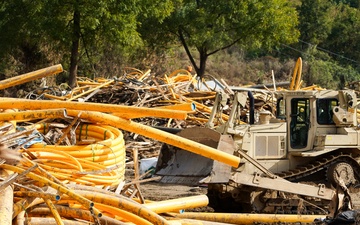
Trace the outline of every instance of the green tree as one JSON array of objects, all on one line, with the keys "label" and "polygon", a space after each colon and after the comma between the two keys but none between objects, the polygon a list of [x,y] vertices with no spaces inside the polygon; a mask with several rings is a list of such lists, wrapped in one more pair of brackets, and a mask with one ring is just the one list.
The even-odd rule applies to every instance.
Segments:
[{"label": "green tree", "polygon": [[124,48],[131,48],[141,43],[141,39],[136,30],[138,24],[136,18],[140,10],[137,5],[140,1],[114,1],[100,0],[96,1],[74,0],[66,1],[47,1],[41,12],[43,16],[48,19],[43,24],[48,36],[54,41],[58,43],[66,51],[70,53],[69,56],[70,61],[69,68],[69,78],[68,83],[72,88],[76,84],[79,62],[85,58],[93,67],[96,61],[96,53],[101,54],[107,44],[113,44],[113,47]]},{"label": "green tree", "polygon": [[331,33],[326,41],[320,46],[323,48],[328,50],[334,54],[331,54],[332,58],[346,65],[349,64],[359,68],[360,60],[360,54],[359,56],[360,48],[360,10],[349,6],[344,4],[339,4],[334,12],[335,21],[332,29]]},{"label": "green tree", "polygon": [[[3,1],[0,6],[0,31],[7,34],[0,37],[0,47],[7,52],[13,47],[22,45],[24,42],[31,43],[36,47],[48,45],[49,51],[61,52],[68,63],[64,63],[68,69],[69,77],[68,83],[72,88],[76,84],[76,80],[79,66],[88,67],[94,67],[104,53],[110,50],[128,52],[132,51],[134,47],[141,46],[142,41],[137,29],[139,25],[138,19],[139,13],[144,18],[150,17],[156,20],[160,20],[169,15],[173,8],[172,1],[166,1],[134,0],[114,1],[103,0],[91,1],[82,0],[52,1],[29,1],[15,0],[13,1]],[[85,66],[85,63],[91,64]]]},{"label": "green tree", "polygon": [[306,42],[313,44],[318,44],[325,40],[328,36],[331,31],[332,25],[334,18],[332,12],[331,14],[332,8],[332,3],[327,0],[302,0],[300,5],[297,9],[299,13],[299,29],[301,34],[300,36],[300,40]]},{"label": "green tree", "polygon": [[[4,57],[10,54],[16,55],[17,54],[22,58],[24,58],[24,68],[18,69],[21,71],[29,69],[32,69],[32,64],[38,62],[41,57],[39,53],[40,51],[36,43],[43,38],[40,34],[41,29],[39,25],[41,21],[41,17],[36,17],[36,15],[43,6],[41,1],[29,1],[15,0],[13,1],[1,1],[0,6],[0,58],[4,62]],[[21,52],[21,54],[17,53]]]},{"label": "green tree", "polygon": [[[184,48],[198,76],[202,77],[206,70],[206,62],[209,56],[237,44],[248,47],[269,48],[279,44],[293,42],[297,40],[299,33],[296,28],[297,24],[297,14],[295,8],[289,5],[289,1],[281,0],[238,1],[234,0],[224,1],[210,0],[202,1],[185,0],[174,2],[175,6],[174,12],[162,22],[158,22],[150,19],[143,21],[143,25],[140,30],[149,45],[156,48],[166,47],[179,41]],[[197,63],[195,58],[198,58]]]}]

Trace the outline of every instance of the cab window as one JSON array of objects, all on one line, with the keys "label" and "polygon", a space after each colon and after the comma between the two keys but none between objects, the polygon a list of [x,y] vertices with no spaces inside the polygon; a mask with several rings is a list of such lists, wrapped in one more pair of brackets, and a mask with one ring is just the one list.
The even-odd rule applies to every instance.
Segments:
[{"label": "cab window", "polygon": [[318,124],[323,125],[330,125],[334,124],[333,117],[333,107],[338,106],[338,100],[336,99],[318,99],[317,102],[317,120]]},{"label": "cab window", "polygon": [[276,117],[279,119],[285,120],[286,119],[285,108],[285,100],[283,98],[279,98],[277,101],[276,110]]}]

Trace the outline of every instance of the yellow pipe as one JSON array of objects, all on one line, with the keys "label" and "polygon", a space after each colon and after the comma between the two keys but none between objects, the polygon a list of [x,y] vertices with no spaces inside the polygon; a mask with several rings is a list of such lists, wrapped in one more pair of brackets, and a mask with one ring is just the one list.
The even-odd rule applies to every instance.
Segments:
[{"label": "yellow pipe", "polygon": [[150,117],[171,118],[183,120],[187,117],[187,111],[176,111],[168,109],[151,108],[141,107],[127,106],[111,104],[94,103],[72,102],[59,101],[47,100],[30,100],[26,99],[6,98],[1,98],[0,100],[1,104],[0,108],[7,109],[12,108],[33,110],[36,109],[55,109],[62,108],[78,110],[103,112],[123,114],[127,118],[135,118],[130,114],[134,114],[137,117]]},{"label": "yellow pipe", "polygon": [[104,213],[106,212],[113,216],[113,217],[117,216],[122,218],[122,220],[132,222],[135,224],[147,225],[151,225],[154,223],[149,222],[149,221],[138,216],[125,210],[120,209],[106,204],[96,203],[96,207]]},{"label": "yellow pipe", "polygon": [[12,224],[13,204],[13,189],[9,184],[4,190],[0,192],[0,224],[3,225],[10,225]]},{"label": "yellow pipe", "polygon": [[[93,202],[75,193],[71,190],[67,188],[47,179],[48,178],[43,177],[32,172],[29,173],[25,175],[28,177],[45,185],[46,185],[50,186],[55,189],[62,193],[67,195],[73,198],[83,205],[87,208],[89,209],[93,208],[95,210],[93,207]],[[17,173],[21,173],[25,171],[24,169],[6,164],[2,164],[1,163],[0,168],[12,171]]]},{"label": "yellow pipe", "polygon": [[145,77],[146,78],[149,74],[150,75],[151,70],[149,68],[142,76],[138,78],[138,81],[143,81]]},{"label": "yellow pipe", "polygon": [[77,81],[78,86],[79,85],[86,86],[97,86],[102,84],[103,83],[92,81]]},{"label": "yellow pipe", "polygon": [[175,99],[175,94],[173,86],[175,85],[171,84],[169,83],[171,83],[168,77],[165,75],[166,82],[169,84],[170,84],[168,88],[170,91],[174,99]]},{"label": "yellow pipe", "polygon": [[320,218],[324,218],[324,215],[296,215],[274,214],[257,214],[223,213],[204,213],[187,212],[179,214],[171,213],[177,218],[183,218],[201,220],[209,221],[226,223],[235,224],[246,224],[265,223],[269,223],[273,224],[278,223],[313,223],[315,219]]},{"label": "yellow pipe", "polygon": [[[200,143],[160,130],[155,128],[118,117],[111,115],[103,113],[95,112],[83,111],[80,117],[84,119],[90,120],[90,121],[109,125],[138,134],[160,141],[192,152],[224,163],[232,166],[237,168],[240,162],[240,158],[230,154],[218,150]],[[72,116],[78,115],[80,111],[73,110],[69,110],[68,114]]]},{"label": "yellow pipe", "polygon": [[[38,153],[40,153],[40,151],[44,153],[48,153],[49,154],[44,154],[49,157],[54,156],[58,159],[62,159],[68,162],[73,162],[76,167],[77,167],[79,171],[83,171],[82,165],[80,163],[76,158],[65,152],[52,149],[42,149],[37,152]],[[44,156],[41,156],[41,153],[40,155],[36,157],[40,158],[44,158]]]},{"label": "yellow pipe", "polygon": [[108,85],[114,82],[114,80],[111,80],[111,81],[104,83],[96,87],[90,89],[76,96],[73,96],[73,97],[66,100],[67,101],[71,101],[80,97],[87,94],[92,92],[103,87]]},{"label": "yellow pipe", "polygon": [[196,105],[193,103],[182,103],[180,104],[176,104],[165,106],[157,107],[155,108],[164,109],[179,110],[193,112],[196,110]]},{"label": "yellow pipe", "polygon": [[298,90],[295,88],[298,88],[300,83],[302,70],[302,61],[301,57],[299,57],[295,65],[295,67],[291,81],[289,88],[289,90]]},{"label": "yellow pipe", "polygon": [[[92,125],[78,126],[76,133],[79,138],[93,138],[100,141],[96,143],[88,145],[79,145],[68,146],[36,144],[32,145],[28,150],[34,154],[37,158],[35,161],[44,169],[45,169],[62,181],[69,180],[89,185],[117,185],[120,181],[124,179],[125,169],[125,145],[122,132],[118,129],[110,126]],[[47,124],[39,124],[35,127],[41,132],[46,133]],[[28,168],[32,163],[23,162]],[[82,167],[83,172],[80,171]]]},{"label": "yellow pipe", "polygon": [[[94,220],[89,210],[76,208],[66,207],[68,206],[55,205],[56,208],[59,213],[62,217],[76,219],[84,220],[86,221],[93,222]],[[34,207],[36,208],[27,210],[27,216],[30,217],[42,217],[47,216],[51,213],[49,209],[45,207]],[[123,225],[123,223],[121,222],[106,216],[103,216],[99,218],[100,220],[100,224],[102,224]]]},{"label": "yellow pipe", "polygon": [[302,60],[299,56],[298,61],[299,63],[298,72],[295,88],[295,90],[298,90],[300,87],[302,83],[301,76],[302,78]]},{"label": "yellow pipe", "polygon": [[41,198],[23,198],[14,204],[12,216],[13,219],[21,212],[30,207],[32,207],[39,204],[41,204],[45,201]]},{"label": "yellow pipe", "polygon": [[[91,131],[95,131],[103,137],[103,140],[93,144],[87,145],[64,146],[56,145],[58,146],[40,144],[38,143],[32,145],[32,147],[37,148],[55,148],[60,149],[66,151],[76,151],[90,150],[92,151],[102,149],[107,149],[116,145],[124,146],[124,141],[122,132],[116,128],[109,126],[105,126],[89,124],[90,125],[80,125],[76,131],[78,138],[76,139],[80,139],[78,135],[82,137],[88,138],[89,137],[93,137]],[[47,132],[46,127],[49,127],[49,124],[36,124],[36,129],[45,134]]]},{"label": "yellow pipe", "polygon": [[66,97],[61,96],[57,96],[46,93],[45,93],[42,95],[46,98],[48,98],[58,100],[64,100],[62,101],[66,100]]},{"label": "yellow pipe", "polygon": [[8,112],[0,113],[0,121],[7,121],[11,120],[18,121],[27,121],[42,118],[64,118],[66,114],[66,110],[64,109],[50,109],[46,110],[33,110],[29,111],[13,112]]},{"label": "yellow pipe", "polygon": [[[177,95],[176,97],[180,99],[182,98],[183,99],[188,102],[191,102],[195,104],[196,105],[196,109],[203,112],[211,113],[212,109],[211,108],[200,103],[192,100],[184,96]],[[221,113],[221,118],[226,121],[228,120],[229,116],[223,113]]]},{"label": "yellow pipe", "polygon": [[[28,224],[35,225],[58,225],[55,219],[54,218],[34,217],[29,217],[28,220]],[[91,223],[80,221],[73,220],[63,219],[64,224],[67,225],[85,225],[94,224],[92,223]]]},{"label": "yellow pipe", "polygon": [[214,99],[217,97],[215,96],[207,96],[203,97],[189,97],[187,98],[195,101],[206,100],[210,99]]},{"label": "yellow pipe", "polygon": [[13,195],[17,197],[37,197],[45,199],[49,199],[53,201],[57,201],[60,200],[60,195],[48,193],[41,192],[29,191],[15,191]]},{"label": "yellow pipe", "polygon": [[163,218],[145,206],[124,197],[115,197],[110,195],[88,191],[75,190],[75,192],[83,197],[92,201],[95,202],[96,207],[96,203],[100,203],[126,210],[126,211],[130,212],[155,224],[169,224],[168,221]]},{"label": "yellow pipe", "polygon": [[49,199],[44,199],[44,200],[46,204],[50,210],[55,220],[57,225],[64,225],[64,223],[61,218],[61,217],[52,201]]},{"label": "yellow pipe", "polygon": [[34,80],[51,75],[57,74],[63,71],[61,64],[56,65],[52,66],[42,69],[38,70],[21,75],[13,77],[0,81],[0,90],[10,87],[25,83]]},{"label": "yellow pipe", "polygon": [[[14,133],[16,132],[16,128],[17,122],[16,120],[12,120],[10,121],[0,121],[0,124],[3,125],[11,124],[13,126],[5,133],[9,134]],[[7,113],[11,114],[19,111],[17,109],[13,109],[9,108],[11,109],[7,109],[3,111],[3,113]]]},{"label": "yellow pipe", "polygon": [[173,212],[181,210],[190,208],[203,207],[208,205],[209,201],[207,196],[205,195],[196,195],[198,196],[193,196],[174,199],[147,203],[144,205],[148,208],[157,213]]},{"label": "yellow pipe", "polygon": [[180,70],[176,70],[172,72],[169,76],[169,78],[171,78],[176,75],[180,73],[184,73],[189,76],[191,76],[190,72],[188,70],[184,69],[178,69]]},{"label": "yellow pipe", "polygon": [[176,220],[169,218],[169,223],[172,225],[234,225],[232,224],[226,223],[222,223],[209,221],[197,220],[187,219],[183,219],[179,220],[179,219]]}]

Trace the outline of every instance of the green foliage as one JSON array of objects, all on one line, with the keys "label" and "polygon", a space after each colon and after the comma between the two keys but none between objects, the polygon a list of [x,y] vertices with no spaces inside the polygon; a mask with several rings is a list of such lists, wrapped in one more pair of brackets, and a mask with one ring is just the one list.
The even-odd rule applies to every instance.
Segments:
[{"label": "green foliage", "polygon": [[[10,51],[24,42],[24,40],[28,40],[31,38],[41,38],[38,23],[40,19],[35,16],[38,12],[42,5],[41,1],[29,1],[16,0],[12,1],[1,1],[0,6],[0,29],[1,33],[0,38],[0,57],[3,57],[6,53]],[[33,31],[28,30],[29,27],[32,27]]]},{"label": "green foliage", "polygon": [[325,61],[313,58],[308,60],[309,65],[308,78],[306,82],[310,85],[312,84],[316,84],[322,87],[329,89],[343,89],[349,81],[350,82],[355,81],[360,79],[360,73],[350,66],[344,67],[333,61]]},{"label": "green foliage", "polygon": [[[345,83],[359,78],[360,64],[360,16],[358,0],[291,0],[224,1],[206,0],[141,0],[129,1],[100,0],[96,1],[74,0],[35,1],[13,0],[0,2],[0,55],[1,63],[0,72],[13,75],[59,63],[69,72],[70,65],[71,47],[76,36],[74,32],[74,11],[80,12],[80,31],[77,63],[79,75],[91,77],[100,76],[110,77],[119,75],[122,71],[121,67],[130,66],[149,68],[162,74],[192,64],[198,75],[228,76],[237,83],[246,83],[250,81],[266,82],[270,71],[274,68],[277,79],[287,79],[290,63],[300,56],[306,61],[306,80],[308,84],[316,83],[326,87],[342,87]],[[281,63],[287,64],[286,69],[282,69]],[[179,52],[180,44],[184,49]],[[296,43],[299,37],[301,42]]]},{"label": "green foliage", "polygon": [[334,2],[339,3],[346,4],[350,6],[351,7],[355,8],[359,8],[360,6],[360,1],[358,0],[334,0]]},{"label": "green foliage", "polygon": [[[161,43],[161,47],[180,39],[195,69],[199,76],[203,75],[205,71],[205,65],[207,57],[219,51],[236,44],[248,47],[260,47],[269,48],[278,45],[282,42],[286,43],[296,41],[299,33],[296,29],[297,23],[297,15],[294,7],[289,6],[287,1],[282,0],[244,1],[218,1],[214,0],[200,1],[195,1],[185,0],[177,2],[173,13],[161,23],[154,23],[154,21],[147,21],[146,27],[150,27],[153,33],[143,34],[144,38],[150,43]],[[195,53],[191,51],[192,46],[199,54],[199,65],[196,64],[194,56]],[[151,45],[154,47],[159,47],[159,45]]]},{"label": "green foliage", "polygon": [[304,41],[309,42],[313,44],[317,44],[325,40],[329,34],[331,30],[334,19],[333,15],[331,12],[333,6],[330,1],[326,0],[302,0],[301,4],[298,8],[299,14],[299,21],[300,19],[299,27],[300,33],[301,31],[300,39]]},{"label": "green foliage", "polygon": [[56,1],[29,1],[15,0],[13,1],[3,1],[0,5],[0,29],[2,33],[0,40],[0,58],[12,53],[11,50],[16,49],[21,50],[20,46],[29,46],[37,52],[46,50],[46,53],[55,52],[59,52],[63,56],[61,62],[66,70],[70,65],[70,49],[75,37],[73,24],[74,20],[74,12],[77,11],[80,16],[80,48],[78,49],[80,58],[76,60],[81,70],[85,68],[95,68],[102,59],[103,55],[109,51],[113,51],[125,55],[142,45],[142,40],[137,30],[139,24],[137,16],[149,14],[160,20],[170,13],[172,8],[171,1],[154,1],[142,0],[109,1],[105,0],[91,1],[80,0]]},{"label": "green foliage", "polygon": [[345,65],[349,64],[355,67],[359,67],[360,61],[360,13],[359,9],[352,8],[349,5],[339,4],[334,12],[335,18],[333,28],[327,40],[322,43],[320,47],[327,49],[335,54],[332,55],[333,59],[338,61]]}]

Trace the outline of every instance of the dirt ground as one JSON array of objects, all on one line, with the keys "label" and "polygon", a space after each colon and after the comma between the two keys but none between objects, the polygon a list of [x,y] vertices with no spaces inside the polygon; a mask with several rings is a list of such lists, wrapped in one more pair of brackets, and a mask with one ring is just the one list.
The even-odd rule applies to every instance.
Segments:
[{"label": "dirt ground", "polygon": [[[159,201],[179,198],[197,195],[206,195],[207,191],[206,187],[191,186],[175,184],[167,184],[161,183],[154,181],[151,182],[143,183],[140,186],[141,191],[145,199],[156,201]],[[360,190],[355,190],[356,193],[351,194],[352,199],[354,206],[354,210],[360,210]],[[208,207],[204,207],[185,210],[191,212],[214,212],[213,208],[206,206]],[[304,223],[290,223],[287,225],[304,225]],[[321,223],[317,222],[316,224],[315,222],[311,224],[318,225],[326,225],[326,223]],[[260,223],[256,225],[266,225]],[[284,225],[287,223],[282,223],[280,224]],[[275,223],[278,225],[280,223]]]},{"label": "dirt ground", "polygon": [[172,199],[185,197],[205,194],[207,193],[207,189],[203,187],[197,187],[199,186],[193,187],[184,185],[166,184],[155,182],[149,182],[140,185],[141,191],[145,198],[150,200],[157,201],[167,200]]}]

